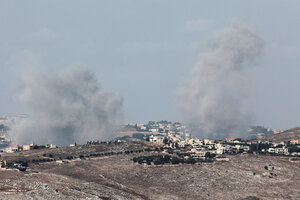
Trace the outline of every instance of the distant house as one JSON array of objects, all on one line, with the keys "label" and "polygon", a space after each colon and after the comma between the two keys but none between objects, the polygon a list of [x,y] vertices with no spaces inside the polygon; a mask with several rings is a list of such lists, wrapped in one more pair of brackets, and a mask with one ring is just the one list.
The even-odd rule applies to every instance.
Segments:
[{"label": "distant house", "polygon": [[180,142],[182,140],[180,138],[176,137],[170,137],[170,141],[175,142]]},{"label": "distant house", "polygon": [[195,149],[191,149],[190,154],[192,158],[199,159],[205,159],[206,151],[199,151]]},{"label": "distant house", "polygon": [[294,139],[290,140],[290,143],[293,144],[300,144],[300,139]]},{"label": "distant house", "polygon": [[241,143],[241,141],[237,139],[233,140],[233,143],[237,143],[237,144]]},{"label": "distant house", "polygon": [[241,145],[241,149],[243,149],[245,151],[250,151],[250,146],[245,145]]},{"label": "distant house", "polygon": [[177,148],[177,144],[179,143],[174,143],[173,142],[166,144],[165,147],[175,149]]},{"label": "distant house", "polygon": [[216,149],[220,148],[225,147],[225,145],[221,143],[216,143],[215,146]]},{"label": "distant house", "polygon": [[196,139],[198,138],[194,139],[191,139],[187,142],[191,145],[196,145],[194,144],[203,145],[203,143],[201,139]]},{"label": "distant house", "polygon": [[180,141],[179,143],[178,141],[178,146],[182,148],[184,148],[186,146],[186,142],[184,141]]},{"label": "distant house", "polygon": [[281,148],[275,148],[275,154],[286,155],[290,154],[289,153],[287,148],[283,147]]},{"label": "distant house", "polygon": [[56,148],[58,147],[54,144],[46,144],[46,148]]},{"label": "distant house", "polygon": [[99,140],[96,140],[92,141],[87,141],[87,145],[95,145],[100,144]]},{"label": "distant house", "polygon": [[235,138],[231,138],[233,137],[229,138],[226,138],[226,142],[232,142],[237,139]]},{"label": "distant house", "polygon": [[158,132],[160,130],[157,128],[152,128],[148,130],[151,132]]},{"label": "distant house", "polygon": [[268,153],[275,153],[275,148],[268,148],[267,152],[268,150]]},{"label": "distant house", "polygon": [[23,150],[25,151],[29,150],[33,150],[33,148],[34,144],[29,144],[31,145],[23,145]]},{"label": "distant house", "polygon": [[157,135],[156,136],[152,135],[149,137],[149,141],[152,142],[163,143],[164,137],[165,136],[161,136]]},{"label": "distant house", "polygon": [[291,156],[300,156],[300,152],[293,152],[292,151]]},{"label": "distant house", "polygon": [[204,144],[207,145],[214,145],[215,144],[215,140],[204,139]]},{"label": "distant house", "polygon": [[215,150],[216,154],[224,154],[226,149],[224,148],[226,147],[222,147],[218,148]]},{"label": "distant house", "polygon": [[6,147],[6,152],[9,153],[20,151],[22,151],[22,147],[18,145],[13,145],[15,146],[11,146],[7,148]]},{"label": "distant house", "polygon": [[141,126],[140,127],[141,130],[145,130],[146,132],[147,128],[147,127],[143,125]]},{"label": "distant house", "polygon": [[185,138],[187,141],[191,139],[191,134],[190,133],[186,133],[185,136]]},{"label": "distant house", "polygon": [[255,141],[251,141],[246,143],[249,145],[253,144],[257,144],[257,142]]},{"label": "distant house", "polygon": [[278,143],[273,143],[274,148],[275,147],[280,145],[280,146],[284,145],[284,142],[283,141]]}]

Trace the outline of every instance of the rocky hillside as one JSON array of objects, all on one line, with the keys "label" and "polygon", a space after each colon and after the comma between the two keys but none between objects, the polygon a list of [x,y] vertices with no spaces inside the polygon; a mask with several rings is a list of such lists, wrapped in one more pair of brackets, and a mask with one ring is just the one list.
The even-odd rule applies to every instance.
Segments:
[{"label": "rocky hillside", "polygon": [[264,139],[265,140],[269,140],[274,142],[289,141],[292,139],[300,139],[300,127],[295,127],[297,128],[292,128],[284,131],[280,133],[269,136]]},{"label": "rocky hillside", "polygon": [[[60,162],[30,162],[26,172],[10,169],[0,170],[0,199],[95,199],[109,200],[126,199],[160,200],[167,199],[179,200],[181,199],[192,200],[196,199],[203,200],[209,199],[254,200],[260,199],[264,200],[279,199],[300,199],[299,187],[300,183],[299,162],[295,161],[290,161],[288,157],[247,154],[243,154],[228,156],[229,161],[219,161],[207,163],[168,165],[141,165],[131,161],[135,156],[157,154],[152,152],[113,154],[108,152],[129,151],[144,148],[144,143],[125,143],[123,144],[102,144],[90,146],[82,146],[51,149],[45,149],[7,154],[2,154],[2,159],[9,161],[22,159],[27,160],[40,159],[44,156],[52,159],[67,158]],[[78,158],[68,160],[70,154]],[[92,156],[92,154],[102,154],[98,157]]]}]

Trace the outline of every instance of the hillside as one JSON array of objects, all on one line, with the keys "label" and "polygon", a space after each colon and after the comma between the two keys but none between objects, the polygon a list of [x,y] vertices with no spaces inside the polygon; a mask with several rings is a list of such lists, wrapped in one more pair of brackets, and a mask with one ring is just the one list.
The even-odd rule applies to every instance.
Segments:
[{"label": "hillside", "polygon": [[297,128],[292,128],[284,131],[277,134],[272,135],[265,138],[264,140],[269,140],[274,142],[289,141],[292,139],[300,139],[300,127],[295,127]]},{"label": "hillside", "polygon": [[[234,156],[228,156],[229,161],[208,163],[169,165],[142,165],[132,162],[133,157],[143,155],[151,155],[151,152],[143,152],[127,154],[118,154],[117,152],[144,149],[148,143],[125,143],[121,144],[103,144],[88,146],[68,147],[53,149],[45,149],[7,154],[2,154],[2,158],[8,161],[41,159],[47,157],[53,159],[64,158],[72,155],[77,159],[63,159],[65,162],[30,162],[27,171],[23,172],[15,170],[0,170],[0,199],[127,199],[210,199],[230,199],[234,200],[249,199],[300,199],[299,187],[300,183],[299,162],[290,162],[288,157],[246,154],[241,154]],[[102,154],[98,157],[90,156],[94,154]],[[80,155],[85,155],[82,159]]]}]

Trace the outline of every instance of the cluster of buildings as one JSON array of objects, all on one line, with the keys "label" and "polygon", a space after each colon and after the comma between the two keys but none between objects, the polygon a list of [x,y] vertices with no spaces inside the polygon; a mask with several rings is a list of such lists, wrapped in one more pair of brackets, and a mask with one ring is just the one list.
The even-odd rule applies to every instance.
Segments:
[{"label": "cluster of buildings", "polygon": [[7,153],[9,153],[21,151],[25,151],[32,150],[36,148],[56,148],[58,147],[54,144],[48,144],[44,146],[39,146],[32,144],[28,145],[15,145],[8,147],[5,149]]},{"label": "cluster of buildings", "polygon": [[174,123],[162,120],[157,122],[151,121],[147,124],[128,124],[127,126],[135,129],[140,132],[144,132],[147,137],[144,137],[151,142],[162,144],[167,148],[170,148],[177,151],[183,151],[190,154],[192,157],[200,159],[204,158],[207,154],[212,155],[233,154],[246,152],[253,153],[265,153],[277,155],[285,155],[300,156],[300,143],[298,139],[293,139],[288,142],[275,143],[268,141],[259,141],[259,139],[269,135],[275,134],[280,130],[274,130],[260,126],[253,126],[247,131],[254,136],[250,139],[258,138],[258,141],[252,140],[244,140],[237,138],[226,138],[226,140],[216,140],[192,138],[187,127],[179,122]]},{"label": "cluster of buildings", "polygon": [[[268,141],[259,141],[244,140],[237,138],[226,138],[226,140],[216,140],[192,138],[187,127],[179,122],[174,123],[163,120],[157,122],[153,121],[149,121],[148,124],[128,124],[126,128],[134,128],[138,133],[136,136],[143,140],[145,139],[151,142],[163,145],[167,149],[171,149],[180,153],[188,153],[192,158],[203,159],[209,155],[235,154],[238,153],[265,153],[277,155],[283,155],[300,156],[300,139],[293,139],[288,142],[275,143]],[[56,144],[48,144],[44,146],[38,146],[33,144],[20,146],[21,145],[16,145],[5,148],[6,152],[26,151],[38,148],[56,148]],[[265,132],[265,134],[273,134],[274,131],[257,126],[250,128],[252,132],[258,131]],[[93,141],[88,141],[87,145],[97,144],[101,143],[97,140]],[[70,146],[76,146],[76,142],[75,144],[70,144]]]},{"label": "cluster of buildings", "polygon": [[226,138],[226,140],[214,140],[206,139],[202,140],[197,138],[191,138],[191,134],[186,134],[185,138],[175,134],[168,134],[167,136],[161,135],[151,135],[148,141],[162,144],[167,148],[171,148],[178,152],[182,152],[189,153],[193,158],[200,159],[205,159],[209,155],[214,155],[216,156],[224,154],[250,153],[265,153],[276,155],[283,155],[300,156],[300,139],[293,139],[288,142],[273,143],[269,141],[264,142],[258,141],[244,141],[238,138]]},{"label": "cluster of buildings", "polygon": [[182,135],[189,131],[188,130],[186,126],[178,122],[173,123],[168,121],[162,120],[157,122],[153,121],[149,121],[148,124],[138,124],[132,123],[127,125],[127,127],[131,127],[136,129],[138,131],[142,131],[151,133],[156,134],[173,134]]},{"label": "cluster of buildings", "polygon": [[[52,149],[53,148],[57,148],[57,146],[56,144],[52,144],[40,145],[31,144],[29,145],[13,145],[6,148],[5,147],[5,152],[8,153],[24,151],[32,150],[35,149],[48,148]],[[87,145],[95,145],[100,144],[99,140],[95,140],[91,141],[87,141]],[[77,144],[75,143],[73,143],[68,146],[73,147],[77,146]],[[3,153],[3,150],[2,151]]]}]

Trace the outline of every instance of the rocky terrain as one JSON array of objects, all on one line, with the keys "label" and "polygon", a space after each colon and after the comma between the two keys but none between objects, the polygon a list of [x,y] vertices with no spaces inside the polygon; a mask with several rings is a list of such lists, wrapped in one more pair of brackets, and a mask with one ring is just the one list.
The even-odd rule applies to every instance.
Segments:
[{"label": "rocky terrain", "polygon": [[[290,161],[288,157],[246,154],[227,156],[230,161],[217,161],[210,163],[182,164],[176,165],[141,165],[133,162],[132,158],[138,155],[160,154],[156,152],[138,152],[144,148],[149,148],[146,143],[124,143],[122,144],[101,144],[97,145],[35,150],[8,154],[2,154],[1,158],[11,162],[21,160],[31,160],[46,157],[54,160],[49,162],[30,162],[25,173],[15,169],[6,169],[0,170],[0,199],[229,199],[300,199],[300,163]],[[101,156],[88,156],[92,154],[101,154]],[[125,151],[130,153],[116,153]],[[73,155],[72,159],[67,156]]]}]

